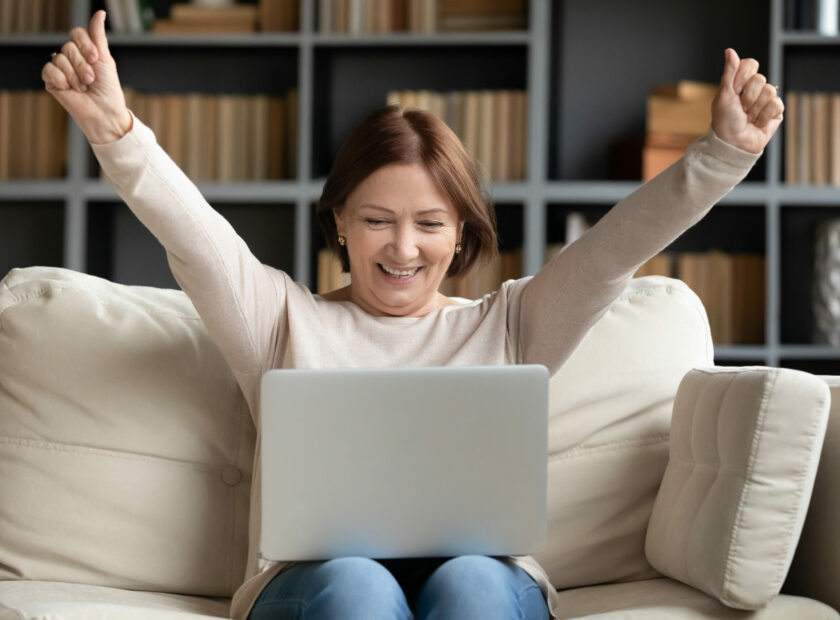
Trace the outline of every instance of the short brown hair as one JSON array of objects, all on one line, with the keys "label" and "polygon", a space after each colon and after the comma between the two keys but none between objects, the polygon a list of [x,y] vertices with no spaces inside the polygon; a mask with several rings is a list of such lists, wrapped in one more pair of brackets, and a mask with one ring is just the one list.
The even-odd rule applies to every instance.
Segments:
[{"label": "short brown hair", "polygon": [[366,178],[381,167],[392,164],[422,164],[434,179],[439,189],[455,208],[464,225],[461,239],[462,251],[454,256],[446,275],[452,277],[464,276],[476,263],[491,259],[497,252],[496,218],[492,201],[482,185],[477,163],[466,151],[458,137],[443,121],[426,111],[389,105],[375,111],[354,129],[343,145],[326,180],[316,211],[328,247],[339,255],[344,272],[350,271],[348,251],[338,244],[334,210],[342,207],[350,193]]}]

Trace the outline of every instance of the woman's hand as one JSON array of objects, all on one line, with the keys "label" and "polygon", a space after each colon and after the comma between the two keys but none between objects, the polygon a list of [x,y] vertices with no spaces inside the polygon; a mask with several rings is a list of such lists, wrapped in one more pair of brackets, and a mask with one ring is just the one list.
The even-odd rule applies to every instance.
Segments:
[{"label": "woman's hand", "polygon": [[105,11],[99,10],[91,18],[88,29],[77,27],[70,31],[70,40],[63,45],[60,53],[54,54],[52,60],[43,66],[42,75],[46,90],[55,97],[76,122],[91,143],[98,144],[112,142],[120,138],[131,129],[133,122],[127,108],[117,73],[116,64],[110,53],[104,27]]},{"label": "woman's hand", "polygon": [[784,106],[774,86],[767,84],[766,78],[758,72],[759,63],[754,59],[740,59],[734,49],[728,48],[725,52],[725,65],[720,86],[712,105],[712,130],[723,140],[743,150],[755,153],[761,153],[778,128],[783,119]]}]

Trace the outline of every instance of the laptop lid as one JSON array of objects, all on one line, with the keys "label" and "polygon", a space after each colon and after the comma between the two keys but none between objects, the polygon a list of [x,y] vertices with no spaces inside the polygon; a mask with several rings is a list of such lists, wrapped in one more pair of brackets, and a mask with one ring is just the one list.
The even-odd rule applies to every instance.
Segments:
[{"label": "laptop lid", "polygon": [[270,560],[315,560],[352,555],[379,558],[533,554],[543,549],[546,542],[548,371],[541,365],[313,370],[268,370],[261,385],[262,530],[261,555]]}]

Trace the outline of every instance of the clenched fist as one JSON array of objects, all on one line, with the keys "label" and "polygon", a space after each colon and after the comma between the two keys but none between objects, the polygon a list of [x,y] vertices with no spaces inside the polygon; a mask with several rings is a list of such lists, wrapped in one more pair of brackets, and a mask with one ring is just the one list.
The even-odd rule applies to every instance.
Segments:
[{"label": "clenched fist", "polygon": [[725,65],[720,86],[712,105],[712,128],[718,137],[730,144],[753,153],[761,153],[776,131],[783,120],[784,105],[774,86],[767,84],[766,78],[758,72],[759,63],[753,58],[741,60],[735,50],[728,48],[725,52]]},{"label": "clenched fist", "polygon": [[132,128],[132,118],[126,106],[124,94],[120,85],[115,62],[110,53],[105,32],[105,11],[99,10],[91,18],[87,31],[80,27],[70,30],[70,40],[63,45],[60,53],[53,54],[52,60],[43,66],[42,75],[46,90],[55,97],[80,127],[90,143],[101,144],[116,141]]}]

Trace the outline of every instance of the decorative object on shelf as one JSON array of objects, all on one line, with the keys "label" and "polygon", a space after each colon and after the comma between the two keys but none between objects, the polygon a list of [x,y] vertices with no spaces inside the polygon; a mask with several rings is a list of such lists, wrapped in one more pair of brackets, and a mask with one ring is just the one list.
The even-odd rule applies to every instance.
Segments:
[{"label": "decorative object on shelf", "polygon": [[840,93],[816,92],[787,92],[785,99],[785,121],[784,132],[785,182],[789,185],[823,185],[840,186]]},{"label": "decorative object on shelf", "polygon": [[651,90],[647,103],[647,130],[642,160],[642,178],[646,182],[677,161],[693,141],[707,132],[711,122],[711,105],[718,88],[718,84],[710,84],[684,80],[674,84],[656,86]]},{"label": "decorative object on shelf", "polygon": [[820,223],[817,227],[815,241],[813,295],[812,303],[815,329],[814,338],[816,343],[840,347],[840,219],[831,219]]},{"label": "decorative object on shelf", "polygon": [[149,31],[155,21],[155,13],[151,7],[150,0],[105,0],[107,15],[107,25],[113,33],[128,33],[137,34]]},{"label": "decorative object on shelf", "polygon": [[838,10],[840,7],[837,0],[817,0],[817,29],[820,34],[827,36],[836,36],[838,33]]},{"label": "decorative object on shelf", "polygon": [[15,33],[63,32],[69,29],[70,21],[70,0],[0,0],[0,35]]},{"label": "decorative object on shelf", "polygon": [[426,90],[413,91],[392,91],[387,94],[386,104],[428,111],[443,121],[458,135],[467,151],[478,160],[483,181],[501,182],[525,179],[526,172],[527,96],[525,91],[506,90],[458,91],[439,93]]}]

